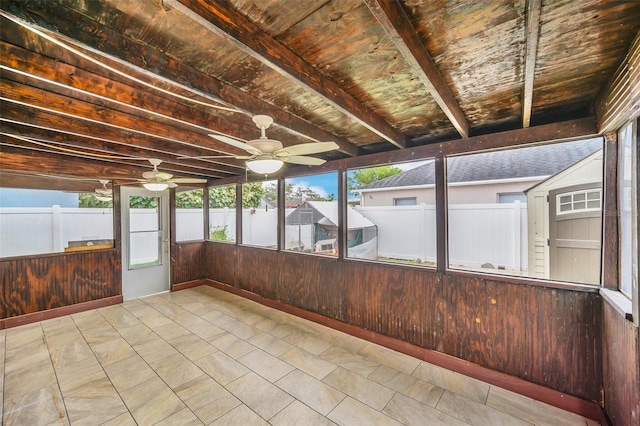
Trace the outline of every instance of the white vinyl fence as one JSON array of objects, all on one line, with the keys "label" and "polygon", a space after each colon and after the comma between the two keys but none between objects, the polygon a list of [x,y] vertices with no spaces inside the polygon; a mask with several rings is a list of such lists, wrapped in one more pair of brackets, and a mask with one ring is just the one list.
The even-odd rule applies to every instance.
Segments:
[{"label": "white vinyl fence", "polygon": [[[516,202],[501,204],[449,204],[448,218],[449,224],[449,263],[451,267],[478,268],[489,262],[493,267],[513,271],[523,272],[528,270],[527,241],[527,205]],[[436,222],[434,205],[409,206],[355,207],[359,212],[378,226],[378,255],[385,258],[436,262]]]},{"label": "white vinyl fence", "polygon": [[[506,204],[474,204],[449,206],[449,262],[452,267],[458,266],[476,268],[486,263],[512,271],[527,271],[527,215],[526,204],[516,203]],[[69,241],[107,239],[113,239],[112,209],[63,208],[55,206],[51,208],[0,208],[0,257],[57,252],[63,252]],[[378,256],[387,258],[436,262],[436,232],[435,209],[433,205],[393,207],[357,207],[360,213],[378,226]],[[277,210],[243,209],[243,244],[275,248],[277,240]],[[203,239],[201,209],[179,209],[176,216],[177,241]],[[235,209],[209,209],[211,230],[226,228],[227,241],[236,241]],[[312,245],[312,228],[298,230],[297,225],[286,230],[285,249],[301,242],[306,245]],[[155,213],[150,209],[149,214],[155,217]]]}]

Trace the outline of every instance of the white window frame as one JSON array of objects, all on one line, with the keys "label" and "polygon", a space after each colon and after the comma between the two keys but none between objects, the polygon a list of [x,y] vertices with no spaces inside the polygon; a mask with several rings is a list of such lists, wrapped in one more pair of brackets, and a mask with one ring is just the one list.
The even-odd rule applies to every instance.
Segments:
[{"label": "white window frame", "polygon": [[[601,211],[602,207],[602,188],[595,189],[591,188],[592,189],[586,189],[562,193],[556,195],[556,214],[561,215],[572,214],[584,212]],[[590,193],[597,193],[599,194],[598,200],[599,206],[596,208],[588,207],[588,202],[591,201],[588,197]],[[561,203],[561,197],[571,196],[571,200],[570,203]],[[575,208],[575,204],[580,203],[585,202],[585,208]],[[584,194],[584,200],[576,200],[574,196]],[[571,209],[562,211],[561,208],[570,204]]]}]

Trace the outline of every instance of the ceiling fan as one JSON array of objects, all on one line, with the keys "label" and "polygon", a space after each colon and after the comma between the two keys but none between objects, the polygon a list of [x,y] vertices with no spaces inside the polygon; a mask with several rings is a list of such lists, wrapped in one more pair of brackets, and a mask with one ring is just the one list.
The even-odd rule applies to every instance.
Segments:
[{"label": "ceiling fan", "polygon": [[251,119],[261,131],[261,137],[246,142],[223,135],[215,134],[210,134],[211,137],[228,144],[244,150],[251,155],[216,156],[180,157],[181,158],[233,158],[246,160],[247,168],[257,173],[268,175],[275,172],[281,168],[284,163],[307,165],[321,165],[327,160],[306,156],[310,154],[320,153],[340,149],[336,142],[321,142],[300,144],[284,147],[280,141],[267,138],[266,130],[273,123],[273,119],[266,115],[256,115]]},{"label": "ceiling fan", "polygon": [[177,187],[179,183],[189,184],[202,183],[206,183],[207,179],[193,178],[174,178],[172,174],[159,171],[158,167],[162,162],[162,160],[155,158],[149,158],[148,161],[153,166],[153,170],[144,172],[142,175],[143,179],[140,180],[143,186],[148,190],[156,192],[158,191],[162,191],[168,188],[173,188]]},{"label": "ceiling fan", "polygon": [[105,180],[99,179],[100,183],[102,184],[102,188],[96,188],[95,191],[97,193],[96,198],[101,201],[108,202],[108,201],[112,201],[113,197],[113,191],[106,186],[109,182],[109,180]]}]

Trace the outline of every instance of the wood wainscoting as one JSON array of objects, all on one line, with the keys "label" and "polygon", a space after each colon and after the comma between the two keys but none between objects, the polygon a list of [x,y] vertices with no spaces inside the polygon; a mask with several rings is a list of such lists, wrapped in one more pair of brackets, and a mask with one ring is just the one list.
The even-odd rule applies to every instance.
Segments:
[{"label": "wood wainscoting", "polygon": [[602,378],[601,330],[602,306],[597,290],[553,288],[522,283],[517,280],[495,279],[454,272],[438,273],[432,269],[406,267],[358,261],[340,261],[334,258],[275,251],[251,247],[208,242],[206,250],[207,278],[282,304],[286,304],[338,321],[466,361],[589,401],[599,401]]},{"label": "wood wainscoting", "polygon": [[192,242],[183,242],[171,245],[171,279],[172,287],[176,284],[199,280],[205,278],[205,245],[204,241],[196,241]]},{"label": "wood wainscoting", "polygon": [[[47,319],[41,315],[34,318],[33,314],[79,304],[105,299],[104,304],[117,303],[122,300],[120,255],[116,249],[79,252],[50,254],[39,256],[5,258],[0,260],[0,282],[2,286],[0,293],[0,315],[2,327],[8,322],[18,324],[22,323],[16,318],[28,315],[35,321]],[[97,306],[90,304],[83,309],[90,309]]]}]

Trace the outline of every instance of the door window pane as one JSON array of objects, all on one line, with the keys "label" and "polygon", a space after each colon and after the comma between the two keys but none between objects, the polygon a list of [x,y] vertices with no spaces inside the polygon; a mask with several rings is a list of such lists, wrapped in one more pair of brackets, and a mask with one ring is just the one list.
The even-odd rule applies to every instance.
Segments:
[{"label": "door window pane", "polygon": [[[601,261],[602,139],[594,139],[481,153],[447,158],[449,268],[530,277],[589,284],[599,284]],[[524,194],[525,200],[515,198],[509,203],[494,203],[502,200],[500,194]]]},{"label": "door window pane", "polygon": [[128,265],[129,269],[134,269],[149,266],[162,265],[161,248],[162,233],[160,211],[160,199],[154,196],[129,196],[129,261]]},{"label": "door window pane", "polygon": [[631,299],[632,295],[633,282],[638,279],[637,250],[637,237],[638,231],[635,218],[637,217],[637,202],[634,191],[637,186],[637,165],[635,160],[637,156],[637,142],[635,136],[635,123],[631,123],[620,131],[620,163],[619,173],[620,191],[619,195],[620,203],[620,219],[619,224],[621,241],[620,248],[620,290]]}]

